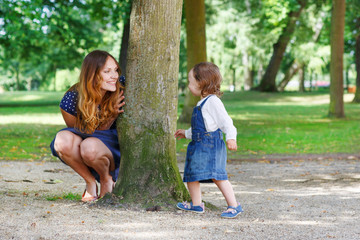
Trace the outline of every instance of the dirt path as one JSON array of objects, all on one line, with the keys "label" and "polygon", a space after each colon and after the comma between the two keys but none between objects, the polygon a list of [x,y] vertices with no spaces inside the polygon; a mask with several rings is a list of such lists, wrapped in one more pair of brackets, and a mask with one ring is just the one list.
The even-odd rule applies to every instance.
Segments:
[{"label": "dirt path", "polygon": [[[227,169],[238,199],[243,206],[245,212],[236,219],[229,220],[219,218],[220,212],[207,211],[203,214],[192,214],[175,210],[155,212],[137,211],[118,208],[99,208],[76,201],[60,199],[55,201],[48,201],[47,197],[61,196],[66,193],[82,194],[85,185],[71,169],[59,162],[0,162],[0,239],[200,239],[360,239],[360,162],[356,157],[348,156],[341,160],[331,160],[324,158],[309,160],[276,161],[276,159],[251,161],[231,161],[228,165]],[[219,190],[212,184],[202,184],[203,199],[221,208],[225,208],[226,204]],[[183,170],[183,163],[179,162],[179,168]]]}]

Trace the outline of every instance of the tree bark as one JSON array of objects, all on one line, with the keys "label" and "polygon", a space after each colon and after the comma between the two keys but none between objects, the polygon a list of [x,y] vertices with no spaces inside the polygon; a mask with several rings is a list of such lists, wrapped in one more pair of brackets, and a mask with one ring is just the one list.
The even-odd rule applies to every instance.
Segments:
[{"label": "tree bark", "polygon": [[355,57],[356,75],[356,90],[355,95],[353,101],[355,103],[360,103],[360,34],[358,34],[356,38],[355,53]]},{"label": "tree bark", "polygon": [[15,67],[16,77],[16,90],[19,91],[21,90],[20,83],[20,63],[18,63],[18,65],[17,63]]},{"label": "tree bark", "polygon": [[130,19],[125,19],[127,20],[124,20],[123,28],[123,32],[122,36],[120,52],[119,59],[120,66],[122,73],[123,74],[127,73],[126,72],[127,54],[129,41],[130,23]]},{"label": "tree bark", "polygon": [[54,87],[53,91],[56,92],[56,87],[57,81],[56,77],[57,73],[57,67],[55,64],[53,68],[54,76]]},{"label": "tree bark", "polygon": [[[286,72],[284,79],[282,80],[278,86],[278,90],[283,92],[286,86],[299,69],[299,67],[301,68],[305,67],[305,63],[303,63],[299,65],[298,61],[295,58],[295,60],[288,70],[287,72],[289,71],[293,71],[293,69],[298,68],[295,73],[288,77]],[[322,19],[319,19],[317,22],[314,35],[313,35],[312,39],[314,43],[318,42],[320,34],[324,24],[323,23]],[[303,90],[298,89],[300,90],[298,91],[303,91],[305,90],[304,86],[304,82],[302,84]],[[310,86],[309,90],[311,91],[311,86]],[[303,78],[302,80],[304,81],[306,79]],[[309,83],[311,84],[311,82]],[[291,78],[288,78],[289,77]]]},{"label": "tree bark", "polygon": [[126,202],[144,204],[153,204],[160,205],[182,200],[189,197],[188,193],[183,183],[177,166],[175,140],[173,135],[176,129],[178,94],[177,83],[178,77],[180,33],[182,4],[182,0],[174,0],[152,1],[134,0],[130,20],[130,32],[126,74],[127,78],[125,94],[126,98],[125,113],[119,116],[117,124],[121,155],[119,178],[114,193],[122,198]]},{"label": "tree bark", "polygon": [[255,86],[256,85],[260,82],[263,75],[264,70],[263,68],[263,64],[260,63],[258,70],[257,68],[256,80],[254,82]]},{"label": "tree bark", "polygon": [[278,40],[273,46],[273,54],[260,83],[260,84],[256,89],[263,92],[277,92],[276,81],[276,76],[279,70],[282,59],[288,43],[289,42],[294,31],[296,26],[296,23],[299,17],[307,2],[307,0],[298,0],[299,8],[295,11],[290,11],[288,15],[288,22]]},{"label": "tree bark", "polygon": [[286,72],[284,77],[280,83],[279,83],[278,87],[278,91],[283,92],[285,88],[294,75],[297,73],[300,68],[299,64],[296,62],[294,62]]},{"label": "tree bark", "polygon": [[344,109],[343,94],[343,63],[344,41],[345,10],[345,0],[333,0],[332,3],[331,32],[330,38],[331,42],[331,51],[330,74],[330,96],[329,117],[341,118],[345,117]]},{"label": "tree bark", "polygon": [[309,91],[310,93],[313,89],[313,73],[314,72],[310,71],[309,76]]},{"label": "tree bark", "polygon": [[252,71],[250,67],[249,60],[249,56],[247,52],[245,50],[243,53],[242,61],[243,59],[244,71],[244,90],[247,91],[251,90],[253,87],[253,75]]},{"label": "tree bark", "polygon": [[[191,70],[195,64],[206,61],[207,58],[206,53],[206,42],[205,19],[205,5],[204,0],[184,0],[185,8],[186,30],[187,38],[186,36],[187,50],[187,73]],[[178,121],[185,123],[190,123],[193,109],[196,104],[200,99],[200,97],[196,97],[191,94],[187,87],[185,93],[185,100],[183,109]]]},{"label": "tree bark", "polygon": [[305,72],[306,68],[304,64],[302,64],[299,70],[299,92],[305,92]]}]

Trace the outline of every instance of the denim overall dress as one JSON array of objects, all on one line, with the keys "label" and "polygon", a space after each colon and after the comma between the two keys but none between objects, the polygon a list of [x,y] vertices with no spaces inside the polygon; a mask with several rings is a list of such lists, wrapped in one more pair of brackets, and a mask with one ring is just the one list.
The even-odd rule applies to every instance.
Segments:
[{"label": "denim overall dress", "polygon": [[188,144],[183,181],[186,182],[192,182],[196,181],[205,182],[212,182],[211,179],[222,180],[227,180],[228,178],[226,170],[226,166],[227,154],[222,132],[219,128],[213,132],[207,132],[201,110],[203,106],[212,95],[209,95],[200,105],[195,107],[192,114],[191,124],[192,132],[192,141]]}]

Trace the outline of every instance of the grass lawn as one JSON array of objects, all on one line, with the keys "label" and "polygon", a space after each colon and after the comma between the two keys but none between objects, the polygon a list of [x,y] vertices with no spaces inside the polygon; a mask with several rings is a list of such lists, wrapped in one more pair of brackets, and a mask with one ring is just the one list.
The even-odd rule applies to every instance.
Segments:
[{"label": "grass lawn", "polygon": [[58,105],[60,100],[64,94],[64,92],[51,92],[29,91],[31,92],[23,91],[19,91],[15,92],[10,92],[0,93],[0,107],[10,107],[15,106],[13,107],[26,106],[39,106],[54,105]]},{"label": "grass lawn", "polygon": [[[358,143],[360,139],[360,105],[348,103],[353,99],[353,94],[346,94],[344,98],[346,102],[345,109],[346,118],[340,120],[327,118],[329,103],[329,95],[325,93],[269,93],[247,92],[241,92],[239,93],[225,93],[222,99],[227,110],[233,120],[238,132],[237,138],[238,148],[237,152],[228,152],[228,159],[235,159],[240,156],[253,155],[261,156],[266,154],[307,154],[314,153],[318,154],[327,153],[356,153],[360,152],[360,147]],[[186,146],[189,140],[179,140],[177,146],[177,152],[186,152]],[[177,127],[186,128],[190,126],[181,124]]]},{"label": "grass lawn", "polygon": [[[237,92],[235,93],[225,93],[222,99],[226,108],[233,119],[238,131],[238,152],[229,152],[229,159],[253,155],[260,156],[266,154],[353,153],[360,153],[360,147],[358,143],[360,139],[360,105],[356,104],[346,103],[345,108],[346,119],[327,119],[329,96],[325,93],[280,93]],[[50,161],[56,159],[51,156],[49,145],[57,131],[65,126],[60,113],[58,105],[63,93],[47,92],[12,92],[0,94],[0,160],[43,160]],[[189,140],[183,139],[177,141],[177,153],[185,154]],[[352,101],[352,95],[345,94],[345,101]],[[179,124],[177,128],[189,128],[188,124]],[[183,103],[183,99],[181,96],[178,102]]]}]

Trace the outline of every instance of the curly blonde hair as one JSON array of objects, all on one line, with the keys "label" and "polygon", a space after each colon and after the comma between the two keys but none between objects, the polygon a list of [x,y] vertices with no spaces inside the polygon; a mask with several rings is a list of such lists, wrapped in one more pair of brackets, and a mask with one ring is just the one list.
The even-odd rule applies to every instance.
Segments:
[{"label": "curly blonde hair", "polygon": [[82,65],[78,83],[71,87],[69,90],[78,90],[78,101],[76,107],[77,111],[75,127],[79,130],[84,133],[92,134],[95,130],[109,119],[117,116],[117,109],[113,108],[120,91],[124,88],[117,80],[116,87],[116,91],[113,92],[107,91],[103,97],[101,90],[102,79],[100,76],[100,72],[109,57],[113,59],[117,65],[119,76],[121,75],[120,66],[114,57],[106,51],[96,50],[89,53],[85,58]]},{"label": "curly blonde hair", "polygon": [[218,96],[219,97],[221,97],[223,93],[220,90],[220,86],[222,81],[222,77],[219,70],[218,66],[210,62],[203,62],[196,64],[193,68],[193,75],[195,79],[198,83],[201,90],[201,96],[204,97],[210,94],[214,94]]}]

